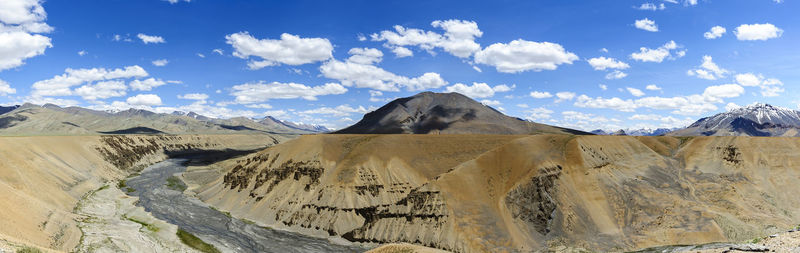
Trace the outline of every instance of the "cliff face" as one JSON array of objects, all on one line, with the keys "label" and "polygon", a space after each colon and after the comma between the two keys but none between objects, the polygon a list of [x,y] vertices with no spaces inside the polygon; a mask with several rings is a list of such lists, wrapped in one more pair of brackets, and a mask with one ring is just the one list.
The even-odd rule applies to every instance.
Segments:
[{"label": "cliff face", "polygon": [[789,138],[717,137],[676,138],[670,137],[585,136],[552,135],[516,136],[441,135],[437,136],[360,135],[319,135],[302,137],[243,158],[222,163],[229,168],[225,176],[205,186],[198,195],[204,200],[237,216],[271,226],[281,227],[321,236],[339,236],[352,241],[384,243],[407,242],[460,252],[505,251],[528,251],[563,245],[598,250],[629,250],[661,245],[688,244],[749,239],[795,225],[800,219],[799,184],[800,170],[794,167],[800,160],[800,140]]},{"label": "cliff face", "polygon": [[153,135],[147,136],[127,135],[125,136],[78,136],[0,137],[0,210],[0,239],[22,244],[62,251],[71,251],[79,243],[81,233],[75,220],[79,217],[72,212],[76,204],[86,193],[103,185],[107,182],[123,178],[145,166],[165,159],[169,153],[204,150],[250,149],[266,146],[285,139],[277,136],[259,135],[179,135],[175,136]]}]

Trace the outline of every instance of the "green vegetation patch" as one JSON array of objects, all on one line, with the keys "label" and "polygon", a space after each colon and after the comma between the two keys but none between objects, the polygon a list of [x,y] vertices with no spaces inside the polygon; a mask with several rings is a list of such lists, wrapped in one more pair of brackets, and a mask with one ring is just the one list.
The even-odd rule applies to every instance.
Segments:
[{"label": "green vegetation patch", "polygon": [[214,246],[203,241],[199,238],[179,228],[176,234],[183,243],[188,246],[199,251],[207,253],[220,253],[220,251]]},{"label": "green vegetation patch", "polygon": [[125,216],[122,217],[128,220],[139,224],[143,227],[150,231],[154,232],[158,232],[160,229],[156,226],[154,224],[150,224],[140,220],[133,218]]},{"label": "green vegetation patch", "polygon": [[21,248],[16,251],[18,253],[41,253],[42,251],[36,248],[28,247],[26,246]]},{"label": "green vegetation patch", "polygon": [[179,178],[175,176],[171,176],[166,179],[167,182],[165,186],[169,189],[181,192],[186,191],[187,187],[180,178]]}]

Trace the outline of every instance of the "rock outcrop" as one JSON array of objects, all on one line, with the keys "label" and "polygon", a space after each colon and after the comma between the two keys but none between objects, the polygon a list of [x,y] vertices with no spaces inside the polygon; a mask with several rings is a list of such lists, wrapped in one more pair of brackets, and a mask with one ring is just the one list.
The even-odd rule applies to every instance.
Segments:
[{"label": "rock outcrop", "polygon": [[578,136],[569,135],[317,135],[302,137],[245,157],[216,164],[227,168],[224,176],[196,190],[201,199],[236,216],[267,225],[325,237],[334,236],[357,242],[384,243],[409,243],[458,252],[532,251],[558,247],[583,248],[601,251],[620,251],[667,245],[747,240],[796,225],[800,219],[799,184],[800,140],[791,138]]}]

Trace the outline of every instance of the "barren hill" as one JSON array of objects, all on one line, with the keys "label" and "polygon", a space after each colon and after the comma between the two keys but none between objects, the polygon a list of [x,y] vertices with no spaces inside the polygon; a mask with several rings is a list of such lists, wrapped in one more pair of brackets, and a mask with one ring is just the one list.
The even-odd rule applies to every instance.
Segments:
[{"label": "barren hill", "polygon": [[236,216],[271,226],[324,236],[339,236],[352,241],[380,243],[406,242],[459,252],[528,251],[564,246],[604,251],[620,251],[667,245],[747,240],[795,226],[800,220],[800,201],[796,197],[800,192],[800,171],[794,165],[800,163],[800,140],[792,138],[714,137],[641,137],[619,136],[529,135],[315,135],[305,136],[245,157],[221,163],[225,175],[200,188],[198,197]]},{"label": "barren hill", "polygon": [[372,112],[366,114],[362,120],[351,126],[334,133],[341,134],[435,134],[439,133],[454,134],[521,134],[544,133],[558,133],[589,134],[584,132],[525,121],[520,119],[507,116],[496,110],[458,93],[442,93],[425,92],[409,97],[397,99]]},{"label": "barren hill", "polygon": [[779,107],[766,104],[755,104],[748,106],[739,108],[712,116],[700,119],[685,129],[678,130],[670,133],[667,135],[680,136],[796,136],[800,136],[800,112],[786,108]]}]

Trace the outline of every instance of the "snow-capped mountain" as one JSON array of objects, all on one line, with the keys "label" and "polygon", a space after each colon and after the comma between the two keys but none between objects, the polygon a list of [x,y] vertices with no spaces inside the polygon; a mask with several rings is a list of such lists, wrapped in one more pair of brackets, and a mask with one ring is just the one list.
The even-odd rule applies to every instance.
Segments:
[{"label": "snow-capped mountain", "polygon": [[678,135],[697,136],[701,135],[710,136],[729,136],[733,135],[756,136],[800,136],[800,112],[790,109],[766,104],[758,103],[749,106],[737,108],[730,111],[701,119],[692,124],[687,128],[670,133],[670,135]]},{"label": "snow-capped mountain", "polygon": [[298,123],[282,120],[277,119],[271,116],[268,116],[259,121],[259,123],[267,125],[279,125],[293,129],[306,131],[318,133],[322,133],[332,131],[324,126],[310,124]]},{"label": "snow-capped mountain", "polygon": [[616,131],[610,130],[606,130],[598,129],[590,132],[599,135],[619,135],[642,136],[656,136],[663,135],[677,129],[660,128],[656,129],[645,128],[641,129],[621,129]]}]

